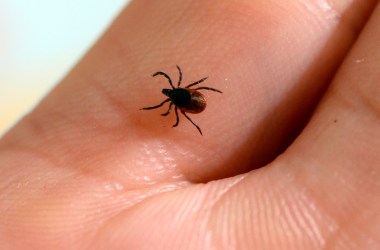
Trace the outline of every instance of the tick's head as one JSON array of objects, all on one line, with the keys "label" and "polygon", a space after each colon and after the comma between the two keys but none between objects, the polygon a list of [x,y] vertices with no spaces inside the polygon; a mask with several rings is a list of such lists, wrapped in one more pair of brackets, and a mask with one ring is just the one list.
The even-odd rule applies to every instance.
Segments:
[{"label": "tick's head", "polygon": [[172,90],[170,89],[162,89],[162,93],[167,96],[169,97],[170,93]]}]

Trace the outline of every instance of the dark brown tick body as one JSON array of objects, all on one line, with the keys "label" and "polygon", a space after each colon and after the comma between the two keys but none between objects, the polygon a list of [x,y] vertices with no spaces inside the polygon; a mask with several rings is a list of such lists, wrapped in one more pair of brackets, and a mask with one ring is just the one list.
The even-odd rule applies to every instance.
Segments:
[{"label": "dark brown tick body", "polygon": [[177,64],[177,68],[179,72],[179,80],[176,89],[174,86],[170,77],[166,73],[162,72],[156,72],[153,76],[161,75],[168,79],[170,86],[171,84],[172,89],[163,89],[162,93],[168,97],[170,97],[158,105],[150,107],[142,108],[143,110],[147,110],[159,108],[167,102],[170,102],[168,110],[166,113],[162,114],[163,117],[169,114],[171,110],[173,103],[175,107],[176,123],[172,126],[174,127],[178,126],[179,118],[177,109],[180,109],[181,113],[197,128],[202,136],[202,132],[200,128],[191,118],[186,115],[186,113],[194,113],[194,114],[202,112],[206,107],[207,103],[205,97],[198,90],[202,89],[209,90],[217,92],[222,93],[221,91],[213,88],[207,87],[199,87],[195,89],[190,89],[191,86],[194,86],[206,80],[207,77],[188,85],[184,88],[181,88],[180,86],[182,79],[182,72],[179,66]]}]

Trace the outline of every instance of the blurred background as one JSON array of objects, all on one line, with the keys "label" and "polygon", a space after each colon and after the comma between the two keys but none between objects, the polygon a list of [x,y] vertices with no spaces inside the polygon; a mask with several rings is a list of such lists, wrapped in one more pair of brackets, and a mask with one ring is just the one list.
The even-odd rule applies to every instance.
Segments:
[{"label": "blurred background", "polygon": [[31,110],[49,91],[75,64],[104,31],[122,9],[128,4],[129,0],[32,0],[0,0],[0,137],[25,114]]}]

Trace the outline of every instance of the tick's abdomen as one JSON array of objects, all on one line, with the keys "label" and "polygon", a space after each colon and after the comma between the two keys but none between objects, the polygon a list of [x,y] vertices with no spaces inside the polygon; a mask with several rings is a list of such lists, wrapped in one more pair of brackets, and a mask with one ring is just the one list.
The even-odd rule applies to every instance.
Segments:
[{"label": "tick's abdomen", "polygon": [[183,112],[194,113],[199,113],[203,111],[206,107],[206,100],[204,96],[199,92],[195,90],[182,88],[178,88],[173,90],[167,89],[163,89],[163,93],[169,97],[174,104],[176,106],[182,110]]}]

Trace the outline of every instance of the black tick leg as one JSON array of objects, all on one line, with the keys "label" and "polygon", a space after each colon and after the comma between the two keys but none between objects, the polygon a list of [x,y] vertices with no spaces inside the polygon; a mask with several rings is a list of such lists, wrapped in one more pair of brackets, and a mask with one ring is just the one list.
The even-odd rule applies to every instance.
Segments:
[{"label": "black tick leg", "polygon": [[165,113],[161,114],[162,116],[166,116],[170,113],[173,103],[172,101],[169,105],[168,111]]},{"label": "black tick leg", "polygon": [[158,105],[150,107],[146,107],[139,110],[148,110],[155,109],[160,107],[167,102],[170,101],[170,98],[167,99],[163,101],[163,102]]},{"label": "black tick leg", "polygon": [[157,72],[153,74],[152,77],[154,77],[158,75],[161,75],[168,79],[170,86],[171,84],[172,89],[176,89],[174,87],[171,79],[166,73],[162,72]]},{"label": "black tick leg", "polygon": [[190,87],[198,84],[206,80],[208,77],[207,77],[200,79],[200,80],[186,86],[185,88],[190,88]]},{"label": "black tick leg", "polygon": [[177,85],[179,88],[182,81],[182,73],[181,69],[178,65],[176,66],[179,72],[179,80]]},{"label": "black tick leg", "polygon": [[200,88],[196,88],[195,90],[206,89],[204,90],[209,90],[221,93],[224,93],[221,91],[213,88],[207,87],[198,87]]},{"label": "black tick leg", "polygon": [[181,113],[195,126],[198,130],[202,136],[203,136],[202,132],[200,128],[191,118],[186,115],[186,113],[184,113],[181,109]]},{"label": "black tick leg", "polygon": [[175,107],[176,121],[176,123],[171,127],[177,127],[179,123],[179,118],[177,109],[179,108]]}]

